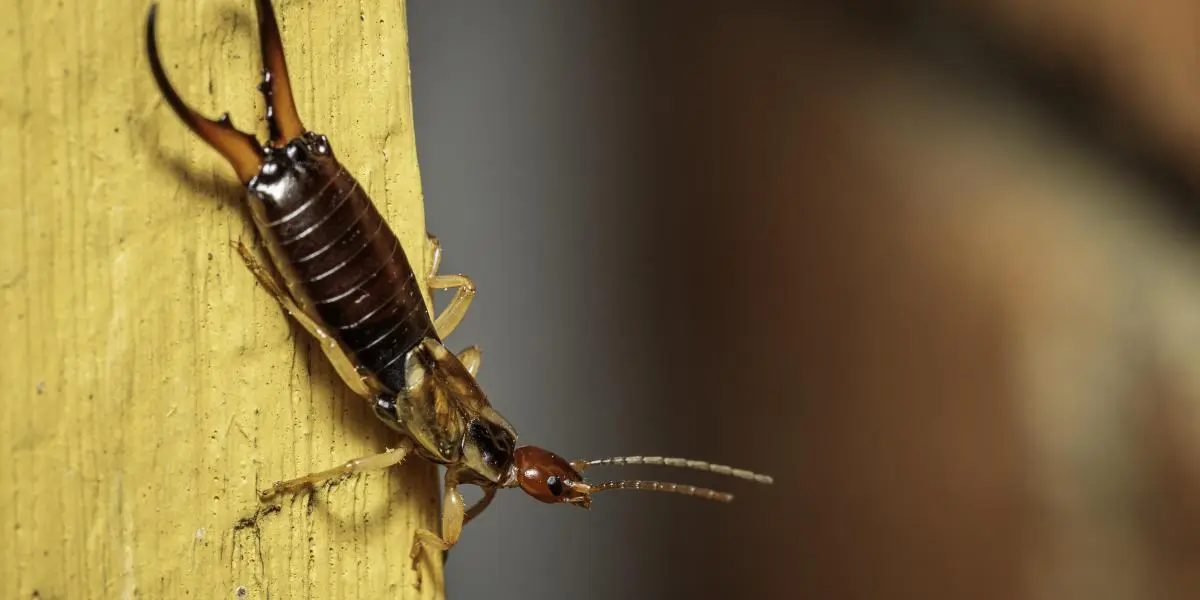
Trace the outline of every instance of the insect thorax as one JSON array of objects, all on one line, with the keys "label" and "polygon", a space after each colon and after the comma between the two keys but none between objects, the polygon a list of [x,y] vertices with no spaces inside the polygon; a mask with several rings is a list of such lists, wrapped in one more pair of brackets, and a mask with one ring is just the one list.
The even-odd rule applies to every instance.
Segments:
[{"label": "insect thorax", "polygon": [[475,380],[457,358],[435,339],[428,337],[405,356],[402,383],[393,385],[399,391],[394,397],[377,401],[376,414],[413,439],[424,457],[435,462],[459,468],[465,479],[479,478],[481,482],[498,483],[508,476],[512,463],[517,437],[516,431],[490,404]]}]

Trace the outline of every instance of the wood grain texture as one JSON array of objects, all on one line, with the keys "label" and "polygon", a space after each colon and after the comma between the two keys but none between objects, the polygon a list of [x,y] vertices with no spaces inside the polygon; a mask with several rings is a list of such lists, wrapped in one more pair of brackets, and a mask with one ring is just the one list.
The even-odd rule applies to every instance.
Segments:
[{"label": "wood grain texture", "polygon": [[[152,82],[145,56],[143,30],[148,2],[125,0],[10,1],[1,4],[0,105],[0,237],[1,380],[6,393],[0,416],[0,598],[174,598],[441,597],[440,565],[419,590],[406,556],[416,527],[437,527],[437,469],[419,460],[386,472],[370,473],[279,502],[279,510],[261,510],[256,488],[394,445],[395,438],[346,387],[303,331],[290,323],[241,263],[229,242],[254,238],[231,168],[176,120]],[[413,130],[404,1],[364,0],[356,4],[276,2],[300,112],[307,126],[330,137],[335,152],[371,194],[417,265],[425,258],[424,217]],[[166,68],[185,99],[210,117],[228,109],[237,125],[264,134],[253,2],[170,0],[160,6],[160,42]]]}]

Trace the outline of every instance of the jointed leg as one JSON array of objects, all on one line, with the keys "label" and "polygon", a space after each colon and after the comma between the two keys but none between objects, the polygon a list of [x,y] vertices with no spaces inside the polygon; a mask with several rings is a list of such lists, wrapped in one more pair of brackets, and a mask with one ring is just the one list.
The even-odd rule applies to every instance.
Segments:
[{"label": "jointed leg", "polygon": [[277,482],[270,488],[261,492],[260,497],[264,502],[278,495],[292,493],[312,486],[317,483],[331,478],[347,476],[366,471],[384,469],[401,463],[411,449],[411,440],[405,439],[398,448],[389,450],[381,453],[355,459],[347,462],[341,466],[290,480]]},{"label": "jointed leg", "polygon": [[463,523],[464,526],[472,520],[477,517],[489,506],[497,492],[497,488],[493,487],[483,488],[484,496],[474,505],[467,509]]},{"label": "jointed leg", "polygon": [[322,350],[341,378],[356,394],[365,397],[372,397],[376,390],[358,371],[352,360],[344,353],[334,338],[319,325],[315,319],[296,304],[294,300],[285,290],[270,271],[256,259],[248,248],[240,241],[235,244],[247,267],[256,277],[260,283],[282,306],[286,312],[307,331],[320,342]]},{"label": "jointed leg", "polygon": [[457,357],[467,370],[473,376],[477,376],[481,361],[481,352],[478,346],[471,346],[458,353]]},{"label": "jointed leg", "polygon": [[435,328],[440,338],[445,339],[457,326],[464,316],[476,292],[473,282],[464,275],[438,275],[437,271],[440,265],[442,252],[440,243],[436,236],[428,235],[429,246],[431,253],[430,264],[426,275],[428,287],[432,290],[458,288],[454,296],[444,310],[435,319]]},{"label": "jointed leg", "polygon": [[423,552],[438,551],[448,551],[459,539],[465,519],[464,500],[457,487],[458,483],[448,475],[445,482],[444,498],[442,514],[442,537],[426,529],[421,529],[416,532],[410,555],[414,569],[418,569],[418,564]]},{"label": "jointed leg", "polygon": [[435,276],[428,281],[428,286],[432,289],[441,289],[458,288],[455,294],[448,305],[435,319],[434,325],[440,338],[445,339],[460,323],[476,293],[476,289],[472,281],[463,274]]},{"label": "jointed leg", "polygon": [[426,274],[426,280],[428,281],[436,276],[439,268],[442,256],[442,251],[440,241],[436,236],[427,233],[428,245],[428,249],[431,255],[428,268]]}]

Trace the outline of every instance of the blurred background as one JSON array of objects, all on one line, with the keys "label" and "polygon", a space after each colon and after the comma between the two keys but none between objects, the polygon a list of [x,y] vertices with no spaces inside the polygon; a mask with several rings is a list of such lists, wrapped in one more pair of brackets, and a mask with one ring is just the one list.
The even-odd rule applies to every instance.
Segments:
[{"label": "blurred background", "polygon": [[483,346],[482,384],[523,438],[572,459],[635,454],[679,456],[727,463],[775,475],[774,487],[662,468],[611,468],[595,476],[661,478],[729,489],[739,497],[729,506],[671,495],[623,492],[597,498],[591,512],[542,505],[516,492],[504,493],[467,531],[448,561],[451,598],[1196,598],[1200,592],[1200,118],[1200,3],[1066,2],[588,2],[444,0],[409,4],[416,127],[430,228],[446,248],[443,272],[465,272],[475,279],[480,293],[451,347]]}]

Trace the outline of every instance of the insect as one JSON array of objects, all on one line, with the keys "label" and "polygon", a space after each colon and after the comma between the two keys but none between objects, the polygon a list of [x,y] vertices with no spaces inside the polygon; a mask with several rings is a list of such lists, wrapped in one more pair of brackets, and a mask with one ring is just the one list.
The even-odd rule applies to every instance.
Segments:
[{"label": "insect", "polygon": [[[431,263],[419,274],[414,270],[400,243],[360,185],[338,161],[326,137],[306,130],[297,113],[275,15],[269,0],[256,0],[264,75],[260,89],[265,98],[269,138],[263,146],[254,135],[235,129],[227,113],[217,120],[205,118],[185,103],[168,80],[159,56],[155,31],[157,5],[151,5],[146,24],[147,51],[153,78],[172,110],[190,129],[226,159],[247,191],[247,202],[275,272],[259,262],[243,244],[237,246],[248,267],[284,310],[315,338],[347,386],[370,403],[378,417],[402,436],[397,449],[348,461],[335,468],[278,483],[261,493],[263,499],[299,491],[325,479],[397,465],[412,453],[446,467],[441,532],[417,531],[410,555],[415,565],[423,551],[446,551],[458,541],[463,526],[486,509],[498,489],[518,487],[539,501],[589,507],[594,493],[619,489],[654,490],[730,502],[731,494],[681,484],[631,480],[586,483],[581,473],[590,466],[644,464],[698,469],[769,484],[771,477],[700,461],[657,457],[626,457],[570,462],[538,446],[517,446],[517,431],[491,404],[475,379],[480,365],[480,349],[472,346],[455,355],[441,343],[462,319],[476,292],[466,275],[438,275],[441,250],[437,239],[430,235]],[[423,277],[429,288],[456,290],[445,309],[434,318],[422,295],[417,277]],[[467,509],[459,487],[470,483],[484,490],[483,498]]]}]

